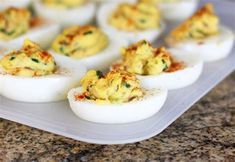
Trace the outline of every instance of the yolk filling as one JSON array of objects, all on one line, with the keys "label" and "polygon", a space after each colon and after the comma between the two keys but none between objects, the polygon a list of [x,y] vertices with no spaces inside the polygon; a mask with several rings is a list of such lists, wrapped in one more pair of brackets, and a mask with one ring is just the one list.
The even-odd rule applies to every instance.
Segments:
[{"label": "yolk filling", "polygon": [[139,3],[135,4],[121,4],[113,13],[109,18],[108,20],[111,25],[121,30],[133,32],[134,31],[138,31],[151,29],[155,29],[160,27],[160,13],[156,8],[156,7],[150,4],[146,3]]},{"label": "yolk filling", "polygon": [[164,72],[172,71],[172,70],[171,66],[174,65],[175,67],[176,62],[171,56],[169,52],[163,47],[159,48],[153,48],[150,43],[145,40],[142,40],[132,45],[125,49],[124,47],[121,51],[122,57],[122,58],[121,62],[114,65],[113,64],[113,69],[118,69],[125,70],[129,72],[141,75],[155,75]]},{"label": "yolk filling", "polygon": [[11,7],[2,12],[0,12],[0,39],[5,40],[10,40],[19,36],[25,33],[29,30],[30,26],[30,22],[31,16],[30,12],[26,9],[19,9]]},{"label": "yolk filling", "polygon": [[104,33],[99,29],[93,26],[85,26],[77,27],[79,26],[75,26],[64,30],[61,35],[58,36],[55,40],[52,45],[52,47],[57,53],[68,56],[73,58],[78,59],[96,54],[101,51],[105,49],[108,45],[109,41],[107,35]]},{"label": "yolk filling", "polygon": [[215,15],[214,11],[213,6],[212,4],[208,3],[199,10],[190,18],[183,23],[171,32],[167,40],[169,43],[173,43],[189,39],[193,39],[200,40],[208,37],[214,35],[218,34],[219,30],[219,18]]},{"label": "yolk filling", "polygon": [[94,101],[99,104],[121,103],[129,102],[140,98],[143,97],[144,93],[140,86],[139,80],[135,77],[135,75],[125,71],[112,71],[108,73],[108,74],[104,76],[100,71],[91,70],[82,78],[81,82],[83,89],[83,93],[79,94],[75,96],[76,100],[82,101],[85,100],[89,100]]},{"label": "yolk filling", "polygon": [[56,68],[56,64],[54,59],[50,54],[45,51],[42,50],[38,45],[34,43],[29,40],[25,40],[23,47],[20,50],[14,51],[4,56],[0,61],[0,67],[2,67],[5,72],[12,75],[30,77],[39,76],[43,76],[48,75],[54,73]]}]

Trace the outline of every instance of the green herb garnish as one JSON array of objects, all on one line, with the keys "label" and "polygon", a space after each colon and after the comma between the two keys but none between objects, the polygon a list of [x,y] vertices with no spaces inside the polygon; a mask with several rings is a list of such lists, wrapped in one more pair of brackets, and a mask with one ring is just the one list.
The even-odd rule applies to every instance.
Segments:
[{"label": "green herb garnish", "polygon": [[204,36],[208,35],[203,31],[199,29],[197,29],[197,32]]},{"label": "green herb garnish", "polygon": [[11,61],[15,59],[15,57],[13,55],[9,60]]},{"label": "green herb garnish", "polygon": [[141,23],[145,23],[147,21],[145,19],[141,19],[139,20]]},{"label": "green herb garnish", "polygon": [[97,75],[99,79],[103,77],[103,73],[100,71],[96,71],[96,75]]},{"label": "green herb garnish", "polygon": [[193,34],[191,33],[189,33],[189,38],[193,38]]},{"label": "green herb garnish", "polygon": [[168,66],[165,60],[162,59],[162,63],[165,65],[163,69],[163,71],[166,71],[168,68]]},{"label": "green herb garnish", "polygon": [[124,85],[126,88],[130,88],[131,86],[129,83],[125,82]]},{"label": "green herb garnish", "polygon": [[2,28],[1,27],[0,32],[6,33],[4,34],[9,35],[11,35],[15,33],[15,30],[8,32],[6,29]]},{"label": "green herb garnish", "polygon": [[84,33],[82,34],[84,35],[88,35],[94,33],[92,31],[88,31]]},{"label": "green herb garnish", "polygon": [[13,35],[15,33],[14,29],[13,31],[8,32],[4,32],[8,35]]},{"label": "green herb garnish", "polygon": [[60,52],[63,53],[64,53],[64,47],[62,45],[60,48]]},{"label": "green herb garnish", "polygon": [[91,97],[87,96],[84,97],[89,100],[91,99]]},{"label": "green herb garnish", "polygon": [[34,58],[31,58],[32,61],[36,63],[39,63],[39,60]]},{"label": "green herb garnish", "polygon": [[82,50],[82,48],[80,47],[77,48],[72,50],[70,53],[72,53],[72,54],[78,51]]},{"label": "green herb garnish", "polygon": [[145,44],[149,43],[145,40],[144,39],[142,43]]},{"label": "green herb garnish", "polygon": [[4,28],[0,28],[0,32],[1,32],[5,33],[6,31]]}]

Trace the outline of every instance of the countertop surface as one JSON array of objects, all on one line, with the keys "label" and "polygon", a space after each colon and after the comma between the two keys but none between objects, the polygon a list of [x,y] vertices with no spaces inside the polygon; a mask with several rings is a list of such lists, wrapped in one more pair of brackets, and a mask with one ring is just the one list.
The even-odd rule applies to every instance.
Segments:
[{"label": "countertop surface", "polygon": [[135,160],[140,161],[150,161],[154,160],[159,161],[206,161],[210,160],[215,161],[235,161],[235,72],[234,72],[208,94],[197,103],[163,132],[159,135],[147,140],[137,143],[122,145],[97,145],[84,143],[60,136],[29,127],[2,119],[0,119],[0,161],[81,161],[120,161],[118,160],[129,161]]}]

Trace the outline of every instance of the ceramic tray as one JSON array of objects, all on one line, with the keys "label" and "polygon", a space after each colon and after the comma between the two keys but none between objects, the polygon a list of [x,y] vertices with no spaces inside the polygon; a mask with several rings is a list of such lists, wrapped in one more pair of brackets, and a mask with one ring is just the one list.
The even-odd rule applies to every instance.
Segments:
[{"label": "ceramic tray", "polygon": [[[74,115],[69,107],[68,102],[62,102],[46,104],[29,104],[12,101],[0,96],[0,117],[50,132],[85,142],[103,144],[119,144],[135,142],[150,138],[160,133],[179,117],[195,103],[235,69],[235,48],[230,56],[226,59],[213,63],[205,64],[204,71],[199,80],[193,85],[180,90],[170,91],[165,105],[157,114],[145,120],[133,123],[127,124],[114,125],[98,124],[85,121],[78,118]],[[222,23],[235,30],[235,14],[234,10],[235,6],[234,2],[214,0],[213,2],[218,13],[221,18]]]}]

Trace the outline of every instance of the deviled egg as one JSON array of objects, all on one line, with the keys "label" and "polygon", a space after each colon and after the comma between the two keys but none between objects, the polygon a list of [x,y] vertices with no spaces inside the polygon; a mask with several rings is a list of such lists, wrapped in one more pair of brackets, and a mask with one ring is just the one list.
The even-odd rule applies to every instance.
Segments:
[{"label": "deviled egg", "polygon": [[234,38],[234,33],[228,28],[219,24],[219,18],[215,14],[213,9],[213,5],[208,3],[199,10],[190,18],[184,22],[172,31],[169,35],[166,40],[169,46],[198,54],[203,60],[207,62],[219,60],[228,56],[233,46]]},{"label": "deviled egg", "polygon": [[32,17],[30,11],[26,9],[18,8],[12,8],[12,7],[7,9],[2,12],[0,12],[0,48],[12,49],[19,48],[22,46],[25,39],[28,38],[36,42],[43,48],[47,48],[48,46],[53,40],[60,30],[59,25],[56,24],[52,22],[34,17]]},{"label": "deviled egg", "polygon": [[146,90],[141,87],[139,81],[135,76],[135,75],[125,71],[112,71],[104,76],[100,71],[90,70],[81,80],[82,87],[76,88],[71,90],[68,95],[69,102],[73,112],[82,119],[87,120],[92,122],[105,123],[125,123],[132,122],[145,119],[153,115],[160,110],[164,103],[166,99],[167,95],[167,90],[162,89],[158,89]]},{"label": "deviled egg", "polygon": [[59,55],[56,57],[62,57],[68,60],[76,60],[77,62],[81,62],[85,64],[89,69],[95,69],[104,70],[109,67],[110,64],[119,57],[119,49],[127,45],[127,42],[124,40],[120,40],[114,37],[108,37],[103,31],[98,28],[94,26],[89,25],[87,26],[76,26],[70,27],[64,30],[54,41],[52,45],[52,50],[51,48],[50,52],[55,55]]},{"label": "deviled egg", "polygon": [[198,1],[199,0],[138,0],[141,2],[151,3],[151,4],[155,5],[159,8],[164,19],[171,21],[181,21],[191,16],[195,11],[197,7]]},{"label": "deviled egg", "polygon": [[132,43],[138,41],[142,39],[146,39],[152,42],[161,34],[165,27],[164,23],[161,20],[160,12],[153,6],[147,3],[108,3],[100,6],[98,11],[97,20],[100,27],[110,35],[113,37],[117,37],[121,39],[125,39]]},{"label": "deviled egg", "polygon": [[11,7],[26,8],[30,5],[31,1],[32,0],[0,0],[0,11],[8,8]]},{"label": "deviled egg", "polygon": [[0,59],[0,95],[14,100],[26,102],[50,102],[54,101],[65,100],[68,92],[72,88],[78,86],[81,78],[86,72],[86,68],[80,64],[72,61],[67,61],[60,58],[54,57],[47,52],[41,49],[38,45],[34,43],[29,40],[25,40],[24,44],[22,48],[11,52]]},{"label": "deviled egg", "polygon": [[36,12],[39,15],[50,20],[52,20],[58,23],[64,27],[66,27],[74,25],[82,25],[89,24],[93,19],[95,14],[96,6],[94,1],[90,0],[34,0],[33,5]]},{"label": "deviled egg", "polygon": [[202,71],[203,65],[202,61],[195,56],[196,55],[191,55],[186,52],[174,49],[167,49],[163,47],[157,48],[153,48],[150,43],[145,40],[143,40],[132,45],[127,48],[123,48],[121,52],[122,56],[122,59],[113,64],[111,68],[113,70],[125,70],[132,73],[136,74],[138,79],[141,81],[142,87],[149,89],[159,87],[169,89],[176,89],[185,87],[195,82],[199,77]]}]

